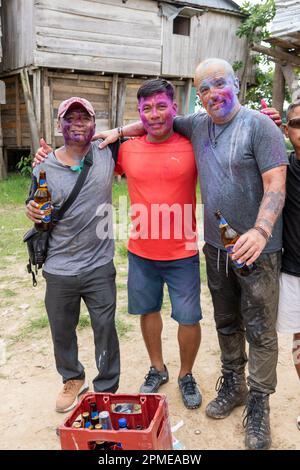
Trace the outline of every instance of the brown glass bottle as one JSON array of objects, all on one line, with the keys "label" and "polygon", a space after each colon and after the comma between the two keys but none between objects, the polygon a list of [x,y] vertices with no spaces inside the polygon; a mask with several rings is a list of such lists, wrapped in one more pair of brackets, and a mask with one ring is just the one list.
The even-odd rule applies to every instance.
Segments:
[{"label": "brown glass bottle", "polygon": [[[240,237],[240,236],[229,224],[223,216],[220,210],[215,212],[216,219],[218,219],[221,236],[221,240],[226,250],[231,257],[233,250],[234,245]],[[234,268],[238,271],[241,276],[247,276],[251,274],[257,267],[255,262],[248,266],[244,263],[238,263],[238,261],[231,258]]]},{"label": "brown glass bottle", "polygon": [[77,421],[75,421],[72,425],[73,428],[78,429],[82,427],[81,422]]},{"label": "brown glass bottle", "polygon": [[39,206],[40,210],[44,211],[44,217],[40,224],[35,224],[35,228],[40,231],[49,231],[51,224],[51,195],[48,188],[46,177],[46,171],[41,171],[39,176],[39,180],[38,187],[34,195],[34,200]]},{"label": "brown glass bottle", "polygon": [[90,416],[89,412],[83,412],[81,416],[82,416],[82,427],[85,428],[86,423],[89,421],[90,417]]}]

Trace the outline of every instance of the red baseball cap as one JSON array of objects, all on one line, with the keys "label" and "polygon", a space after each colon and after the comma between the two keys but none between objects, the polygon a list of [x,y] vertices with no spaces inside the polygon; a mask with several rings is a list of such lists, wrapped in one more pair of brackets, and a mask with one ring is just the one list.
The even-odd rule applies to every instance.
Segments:
[{"label": "red baseball cap", "polygon": [[95,112],[93,107],[91,103],[87,100],[83,98],[79,97],[72,97],[60,103],[58,110],[58,118],[63,117],[71,106],[75,104],[78,104],[84,108],[91,116],[95,117]]}]

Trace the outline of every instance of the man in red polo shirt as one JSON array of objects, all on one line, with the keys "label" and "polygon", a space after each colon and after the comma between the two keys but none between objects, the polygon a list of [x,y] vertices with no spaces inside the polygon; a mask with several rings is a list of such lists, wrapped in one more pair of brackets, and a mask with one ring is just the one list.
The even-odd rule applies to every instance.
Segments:
[{"label": "man in red polo shirt", "polygon": [[184,403],[189,408],[196,408],[200,406],[202,398],[192,374],[192,369],[200,344],[200,282],[195,213],[197,172],[192,147],[188,139],[173,131],[173,120],[176,114],[177,107],[174,101],[174,90],[172,84],[163,79],[154,79],[146,82],[139,88],[137,96],[139,113],[145,127],[147,135],[125,142],[120,147],[116,170],[119,174],[126,173],[131,206],[132,229],[129,240],[128,249],[129,268],[128,275],[128,313],[140,315],[141,329],[150,360],[151,366],[140,389],[140,393],[152,393],[157,391],[160,385],[168,381],[168,372],[163,360],[161,335],[163,326],[160,312],[163,299],[163,286],[167,283],[172,307],[172,318],[178,322],[178,336],[181,364],[178,380]]}]

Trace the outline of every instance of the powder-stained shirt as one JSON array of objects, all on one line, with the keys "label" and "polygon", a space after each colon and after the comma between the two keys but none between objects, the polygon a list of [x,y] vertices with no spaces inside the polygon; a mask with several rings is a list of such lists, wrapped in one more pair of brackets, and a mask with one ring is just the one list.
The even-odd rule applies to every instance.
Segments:
[{"label": "powder-stained shirt", "polygon": [[193,256],[198,252],[195,214],[197,171],[191,143],[184,136],[174,133],[169,139],[161,143],[152,143],[147,141],[146,136],[129,140],[121,145],[116,170],[120,174],[125,173],[127,177],[134,230],[130,235],[128,247],[129,251],[139,256],[154,260],[170,260],[181,259]]},{"label": "powder-stained shirt", "polygon": [[[264,192],[263,188],[262,173],[282,165],[287,165],[288,161],[282,133],[270,118],[258,112],[242,107],[231,121],[223,125],[214,125],[209,115],[205,113],[197,113],[183,117],[175,117],[174,129],[189,138],[192,142],[197,163],[204,210],[204,237],[206,242],[220,249],[225,249],[221,243],[217,220],[213,214],[220,209],[224,217],[235,230],[242,234],[254,226]],[[282,219],[280,216],[273,230],[273,235],[266,246],[263,252],[273,252],[281,249],[282,243]]]},{"label": "powder-stained shirt", "polygon": [[[112,195],[112,185],[115,163],[117,156],[117,145],[100,150],[98,147],[99,141],[92,142],[93,162],[83,186],[75,201],[65,213],[63,217],[52,230],[49,239],[49,246],[44,269],[47,273],[59,275],[75,275],[90,271],[111,261],[114,255],[114,244],[112,228],[112,213],[111,209]],[[78,171],[72,171],[70,166],[63,164],[57,160],[54,153],[50,153],[45,161],[33,169],[33,181],[29,199],[32,199],[36,186],[36,181],[41,170],[46,171],[46,177],[54,208],[59,209],[66,200],[71,192],[79,175]]]}]

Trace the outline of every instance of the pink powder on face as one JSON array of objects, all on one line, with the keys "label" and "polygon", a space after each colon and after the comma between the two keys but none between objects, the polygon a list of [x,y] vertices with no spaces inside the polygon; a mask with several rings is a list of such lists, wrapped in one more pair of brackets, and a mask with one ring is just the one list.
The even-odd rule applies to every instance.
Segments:
[{"label": "pink powder on face", "polygon": [[168,135],[173,130],[173,121],[176,114],[176,107],[173,102],[166,93],[158,93],[148,97],[141,97],[138,103],[138,107],[141,120],[148,135],[154,140],[159,140]]}]

